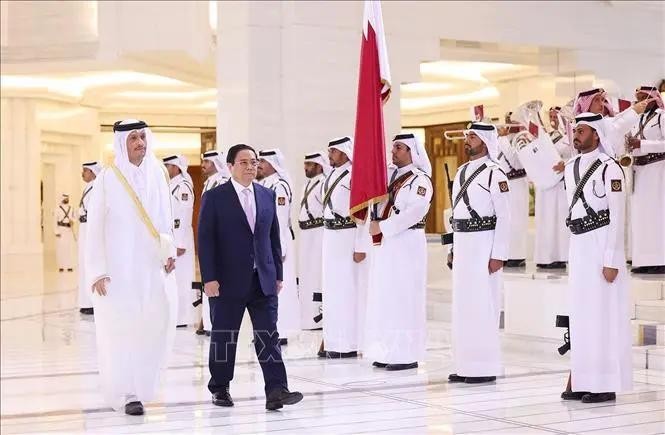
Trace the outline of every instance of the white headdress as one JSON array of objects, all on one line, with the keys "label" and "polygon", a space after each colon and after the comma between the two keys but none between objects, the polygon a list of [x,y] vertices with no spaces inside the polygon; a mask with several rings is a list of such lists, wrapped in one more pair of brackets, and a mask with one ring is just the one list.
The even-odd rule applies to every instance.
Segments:
[{"label": "white headdress", "polygon": [[87,162],[82,164],[82,167],[85,168],[90,169],[95,175],[96,177],[103,168],[101,164],[100,164],[96,161],[90,161],[92,162]]},{"label": "white headdress", "polygon": [[181,155],[171,155],[163,159],[163,164],[170,164],[178,167],[180,170],[184,178],[190,182],[190,184],[194,184],[187,170],[188,168],[188,161],[185,156]]},{"label": "white headdress", "polygon": [[604,125],[603,115],[589,112],[585,112],[576,116],[575,121],[575,126],[582,125],[587,125],[596,131],[600,139],[599,147],[601,151],[613,158],[615,157],[615,153],[611,145],[607,142]]},{"label": "white headdress", "polygon": [[261,150],[258,157],[269,162],[278,174],[280,178],[284,179],[291,187],[291,178],[286,165],[286,161],[284,156],[280,149],[274,148],[276,149]]},{"label": "white headdress", "polygon": [[483,142],[487,147],[489,156],[492,160],[496,160],[498,157],[498,133],[495,125],[482,122],[475,122],[470,125],[469,129],[465,130],[464,133],[466,135],[472,132],[476,134]]},{"label": "white headdress", "polygon": [[315,163],[321,165],[323,172],[326,178],[332,169],[329,163],[329,159],[321,152],[314,152],[305,155],[304,162],[308,162]]},{"label": "white headdress", "polygon": [[225,160],[223,151],[219,150],[212,150],[206,152],[201,155],[201,160],[207,160],[213,162],[218,173],[220,173],[222,177],[227,178],[231,178],[231,174],[229,169]]},{"label": "white headdress", "polygon": [[411,156],[414,166],[420,169],[430,177],[432,173],[432,167],[424,146],[418,138],[414,135],[409,133],[410,134],[399,134],[394,137],[393,142],[399,142],[408,146],[411,151]]},{"label": "white headdress", "polygon": [[344,153],[348,158],[351,162],[353,159],[353,138],[349,136],[338,138],[333,140],[329,142],[328,148],[333,148],[338,150]]}]

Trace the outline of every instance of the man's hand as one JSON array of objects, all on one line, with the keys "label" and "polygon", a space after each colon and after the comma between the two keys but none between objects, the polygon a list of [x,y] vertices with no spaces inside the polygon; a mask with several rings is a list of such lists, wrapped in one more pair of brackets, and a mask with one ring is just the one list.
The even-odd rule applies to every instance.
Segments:
[{"label": "man's hand", "polygon": [[492,274],[498,271],[503,268],[504,263],[502,260],[492,259],[492,257],[489,261],[488,266],[489,273]]},{"label": "man's hand", "polygon": [[499,137],[506,136],[509,134],[509,127],[507,127],[503,126],[503,127],[498,128],[498,135]]},{"label": "man's hand", "polygon": [[627,141],[627,148],[631,150],[642,147],[641,146],[641,140],[638,138],[634,137],[630,137]]},{"label": "man's hand", "polygon": [[204,293],[209,297],[217,297],[220,295],[219,288],[220,287],[218,281],[211,281],[204,284]]},{"label": "man's hand", "polygon": [[647,107],[654,99],[652,98],[648,98],[641,101],[634,103],[632,107],[634,111],[638,114],[640,114],[644,113]]},{"label": "man's hand", "polygon": [[98,295],[102,296],[106,296],[107,292],[106,285],[110,282],[110,278],[106,277],[105,277],[98,280],[94,283],[92,287],[92,291],[97,293]]},{"label": "man's hand", "polygon": [[379,221],[370,221],[369,232],[371,236],[375,236],[382,233],[380,228]]},{"label": "man's hand", "polygon": [[614,268],[604,267],[603,268],[603,275],[605,279],[608,283],[613,283],[615,280],[618,274],[619,270]]},{"label": "man's hand", "polygon": [[186,253],[186,249],[181,248],[177,248],[177,256],[179,257],[185,254]]},{"label": "man's hand", "polygon": [[552,167],[553,171],[557,173],[562,173],[565,169],[565,163],[562,161],[561,161],[556,164],[556,165]]},{"label": "man's hand", "polygon": [[164,267],[167,274],[170,274],[175,268],[175,260],[173,257],[169,257],[166,264]]},{"label": "man's hand", "polygon": [[366,257],[366,253],[356,252],[354,252],[353,255],[353,260],[355,263],[359,263],[363,261]]},{"label": "man's hand", "polygon": [[279,280],[276,281],[276,286],[277,294],[278,294],[282,291],[283,287],[283,282]]}]

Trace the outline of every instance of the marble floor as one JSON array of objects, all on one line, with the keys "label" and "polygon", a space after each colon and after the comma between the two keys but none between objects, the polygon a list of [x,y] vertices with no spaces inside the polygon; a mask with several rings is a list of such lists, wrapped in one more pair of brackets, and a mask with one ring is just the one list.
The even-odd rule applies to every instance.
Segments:
[{"label": "marble floor", "polygon": [[[154,433],[158,432],[205,433],[379,433],[486,433],[490,434],[587,433],[650,434],[665,433],[665,370],[635,367],[633,392],[618,395],[616,403],[590,404],[560,401],[559,395],[565,385],[569,360],[552,352],[535,352],[526,347],[504,345],[505,375],[491,385],[448,384],[446,380],[451,368],[448,322],[434,318],[429,319],[428,359],[416,370],[392,373],[370,367],[371,360],[321,360],[315,357],[321,332],[303,332],[284,348],[290,388],[305,393],[304,401],[279,412],[266,412],[261,373],[254,356],[246,317],[241,334],[236,374],[230,389],[236,404],[235,408],[219,408],[212,405],[206,387],[208,379],[207,361],[208,339],[194,335],[192,330],[178,329],[174,352],[165,374],[159,401],[148,404],[145,417],[130,417],[105,407],[98,390],[93,319],[79,314],[74,307],[76,279],[64,276],[51,281],[51,288],[41,299],[42,313],[17,316],[4,316],[1,325],[1,433]],[[449,280],[437,265],[430,265],[431,282]]]}]

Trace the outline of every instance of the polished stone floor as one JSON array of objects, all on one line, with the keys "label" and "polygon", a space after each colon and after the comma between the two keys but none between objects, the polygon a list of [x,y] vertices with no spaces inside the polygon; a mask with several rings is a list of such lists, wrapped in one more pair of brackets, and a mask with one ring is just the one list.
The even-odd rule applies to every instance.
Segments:
[{"label": "polished stone floor", "polygon": [[[665,372],[662,367],[646,369],[636,363],[634,391],[618,395],[616,403],[588,404],[560,401],[559,396],[567,377],[568,359],[553,352],[534,351],[529,345],[520,346],[504,341],[505,376],[492,385],[473,386],[446,383],[451,364],[447,316],[430,316],[428,357],[418,370],[391,373],[370,367],[371,360],[321,360],[315,357],[321,332],[303,332],[284,349],[291,390],[303,391],[305,398],[301,403],[278,412],[265,412],[261,373],[253,353],[246,321],[241,334],[236,375],[231,387],[236,406],[232,408],[218,408],[212,405],[205,385],[209,377],[206,364],[208,339],[194,335],[192,330],[177,330],[175,350],[165,375],[159,402],[148,404],[146,416],[132,418],[104,406],[97,384],[94,326],[92,317],[81,316],[74,307],[74,276],[47,274],[50,290],[37,301],[31,299],[20,303],[40,303],[40,314],[4,315],[1,325],[1,433],[144,433],[167,432],[196,433],[404,433],[486,433],[490,434],[589,433],[650,434],[665,433]],[[449,274],[443,274],[438,265],[430,264],[430,281],[449,286]],[[433,294],[446,291],[435,286],[429,289]]]}]

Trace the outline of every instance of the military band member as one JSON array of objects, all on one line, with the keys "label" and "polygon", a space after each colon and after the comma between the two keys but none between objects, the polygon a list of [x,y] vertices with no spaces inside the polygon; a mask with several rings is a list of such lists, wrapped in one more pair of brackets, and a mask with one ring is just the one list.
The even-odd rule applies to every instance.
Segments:
[{"label": "military band member", "polygon": [[102,169],[102,165],[94,161],[82,164],[82,179],[86,184],[83,191],[79,205],[78,218],[79,222],[78,241],[78,264],[79,284],[78,301],[80,314],[93,315],[94,311],[91,298],[91,290],[86,286],[85,277],[85,252],[87,223],[88,207],[93,186],[93,181]]},{"label": "military band member", "polygon": [[447,262],[452,262],[453,283],[452,334],[453,363],[455,372],[449,376],[449,382],[481,383],[494,381],[503,371],[499,335],[499,322],[501,305],[502,267],[508,257],[511,221],[510,183],[502,169],[491,159],[498,154],[498,137],[495,125],[484,123],[473,123],[465,135],[465,151],[471,160],[459,168],[455,177],[453,188],[452,226],[454,233],[454,246]]},{"label": "military band member", "polygon": [[646,111],[640,115],[639,121],[630,132],[627,145],[632,152],[633,160],[633,185],[631,202],[632,252],[632,273],[665,273],[665,206],[665,121],[663,101],[660,94],[655,87],[643,86],[636,90],[636,98],[639,102],[649,100]]},{"label": "military band member", "polygon": [[583,113],[576,116],[574,146],[581,153],[566,164],[565,178],[569,208],[567,223],[571,233],[569,268],[570,333],[572,341],[571,370],[572,389],[562,393],[563,400],[581,400],[587,404],[615,400],[615,392],[630,390],[632,386],[631,332],[628,279],[625,261],[624,238],[625,216],[625,182],[622,169],[610,155],[614,150],[605,141],[603,116],[599,114]]},{"label": "military band member", "polygon": [[162,159],[170,176],[169,188],[171,192],[172,206],[174,221],[174,238],[177,250],[175,276],[178,289],[178,307],[177,326],[182,328],[195,323],[195,309],[192,304],[196,297],[196,293],[192,288],[192,283],[194,279],[195,258],[194,247],[194,237],[192,225],[194,198],[193,182],[187,171],[188,165],[187,159],[181,155],[173,155]]},{"label": "military band member", "polygon": [[65,271],[72,272],[74,265],[74,249],[76,242],[73,229],[74,212],[69,202],[69,194],[62,194],[61,200],[54,213],[55,217],[56,256],[57,267],[60,273]]},{"label": "military band member", "polygon": [[331,170],[327,156],[319,152],[315,152],[305,156],[304,169],[307,181],[304,187],[300,202],[299,221],[300,232],[299,237],[299,262],[298,266],[299,290],[302,329],[320,329],[323,323],[322,304],[322,279],[321,275],[322,263],[323,213],[323,186],[326,177]]},{"label": "military band member", "polygon": [[291,224],[291,206],[293,201],[292,182],[286,166],[286,162],[281,150],[277,149],[259,151],[259,165],[256,177],[260,184],[276,192],[276,207],[280,230],[280,240],[282,252],[283,272],[283,286],[278,296],[278,312],[277,329],[280,335],[280,342],[283,346],[288,343],[287,336],[296,334],[300,329],[300,310],[295,270],[297,259],[295,251],[294,234]]},{"label": "military band member", "polygon": [[370,233],[375,239],[369,278],[363,357],[373,361],[373,366],[392,371],[418,368],[418,361],[423,361],[426,353],[426,314],[427,242],[425,236],[425,219],[430,207],[433,190],[431,179],[431,166],[425,148],[413,134],[399,134],[393,139],[392,154],[392,164],[389,169],[388,199],[377,207],[377,215],[370,224]]}]

